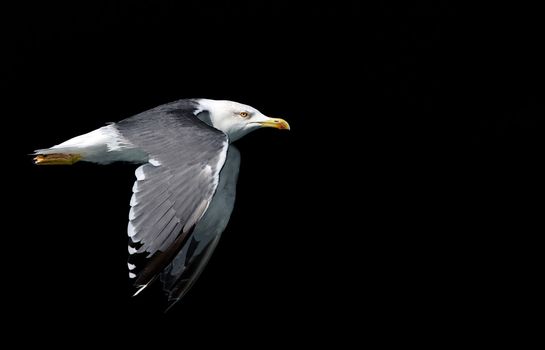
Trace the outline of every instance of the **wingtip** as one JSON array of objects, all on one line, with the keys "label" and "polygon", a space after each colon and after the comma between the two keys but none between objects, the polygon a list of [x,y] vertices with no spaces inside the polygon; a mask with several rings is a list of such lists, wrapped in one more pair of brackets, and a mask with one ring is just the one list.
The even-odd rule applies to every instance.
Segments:
[{"label": "wingtip", "polygon": [[180,300],[180,298],[172,298],[174,299],[169,299],[168,302],[169,304],[164,311],[164,314],[168,313]]}]

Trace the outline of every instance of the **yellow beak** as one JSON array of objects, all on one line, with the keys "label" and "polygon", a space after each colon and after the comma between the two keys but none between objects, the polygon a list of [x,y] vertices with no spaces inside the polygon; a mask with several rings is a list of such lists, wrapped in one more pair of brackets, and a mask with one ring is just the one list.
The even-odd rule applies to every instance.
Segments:
[{"label": "yellow beak", "polygon": [[283,130],[290,130],[290,128],[289,124],[285,120],[278,118],[271,118],[267,120],[259,123],[262,127],[268,127],[275,128]]}]

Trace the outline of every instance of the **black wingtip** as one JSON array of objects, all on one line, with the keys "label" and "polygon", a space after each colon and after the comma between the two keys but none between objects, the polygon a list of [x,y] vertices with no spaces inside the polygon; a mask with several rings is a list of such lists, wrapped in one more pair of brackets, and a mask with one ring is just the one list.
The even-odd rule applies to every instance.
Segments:
[{"label": "black wingtip", "polygon": [[169,297],[168,304],[169,304],[164,311],[164,314],[168,313],[180,300],[182,298],[176,298],[170,299]]}]

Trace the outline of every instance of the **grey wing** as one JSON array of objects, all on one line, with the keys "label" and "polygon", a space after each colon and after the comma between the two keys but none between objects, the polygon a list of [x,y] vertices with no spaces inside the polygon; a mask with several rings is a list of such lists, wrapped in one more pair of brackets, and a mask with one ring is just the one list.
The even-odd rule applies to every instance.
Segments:
[{"label": "grey wing", "polygon": [[219,185],[207,211],[200,222],[196,226],[188,242],[161,274],[160,278],[168,298],[169,309],[184,296],[200,275],[210,258],[228,222],[233,209],[236,195],[236,184],[238,176],[240,160],[240,152],[232,145],[229,149],[227,159],[221,171]]},{"label": "grey wing", "polygon": [[226,158],[228,147],[227,135],[205,124],[193,116],[190,109],[171,109],[153,110],[118,123],[116,127],[122,135],[134,145],[148,154],[149,162],[139,167],[135,172],[137,179],[134,185],[129,216],[128,233],[130,238],[129,247],[129,276],[135,279],[135,286],[143,288],[156,278],[158,274],[164,269],[187,243],[191,233],[210,205],[219,182],[219,175]]}]

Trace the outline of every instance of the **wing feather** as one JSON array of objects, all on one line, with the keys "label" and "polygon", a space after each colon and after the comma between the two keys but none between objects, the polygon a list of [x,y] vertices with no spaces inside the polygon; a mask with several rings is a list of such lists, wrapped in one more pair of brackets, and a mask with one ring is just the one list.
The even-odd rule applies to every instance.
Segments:
[{"label": "wing feather", "polygon": [[240,155],[237,149],[231,145],[225,163],[221,172],[218,187],[206,212],[203,217],[196,225],[191,237],[163,271],[160,276],[163,284],[163,289],[168,295],[169,308],[184,296],[200,275],[210,259],[229,220],[234,204],[240,160]]},{"label": "wing feather", "polygon": [[[128,229],[130,240],[130,251],[138,253],[129,255],[129,264],[136,267],[130,271],[136,278],[135,285],[146,286],[166,267],[185,245],[188,238],[205,213],[211,202],[218,185],[220,173],[225,161],[228,148],[228,140],[226,135],[202,122],[193,115],[194,105],[184,100],[183,103],[164,105],[120,122],[114,126],[129,141],[148,155],[150,162],[142,165],[135,171],[136,179],[133,189]],[[144,263],[138,263],[144,254]]]}]

